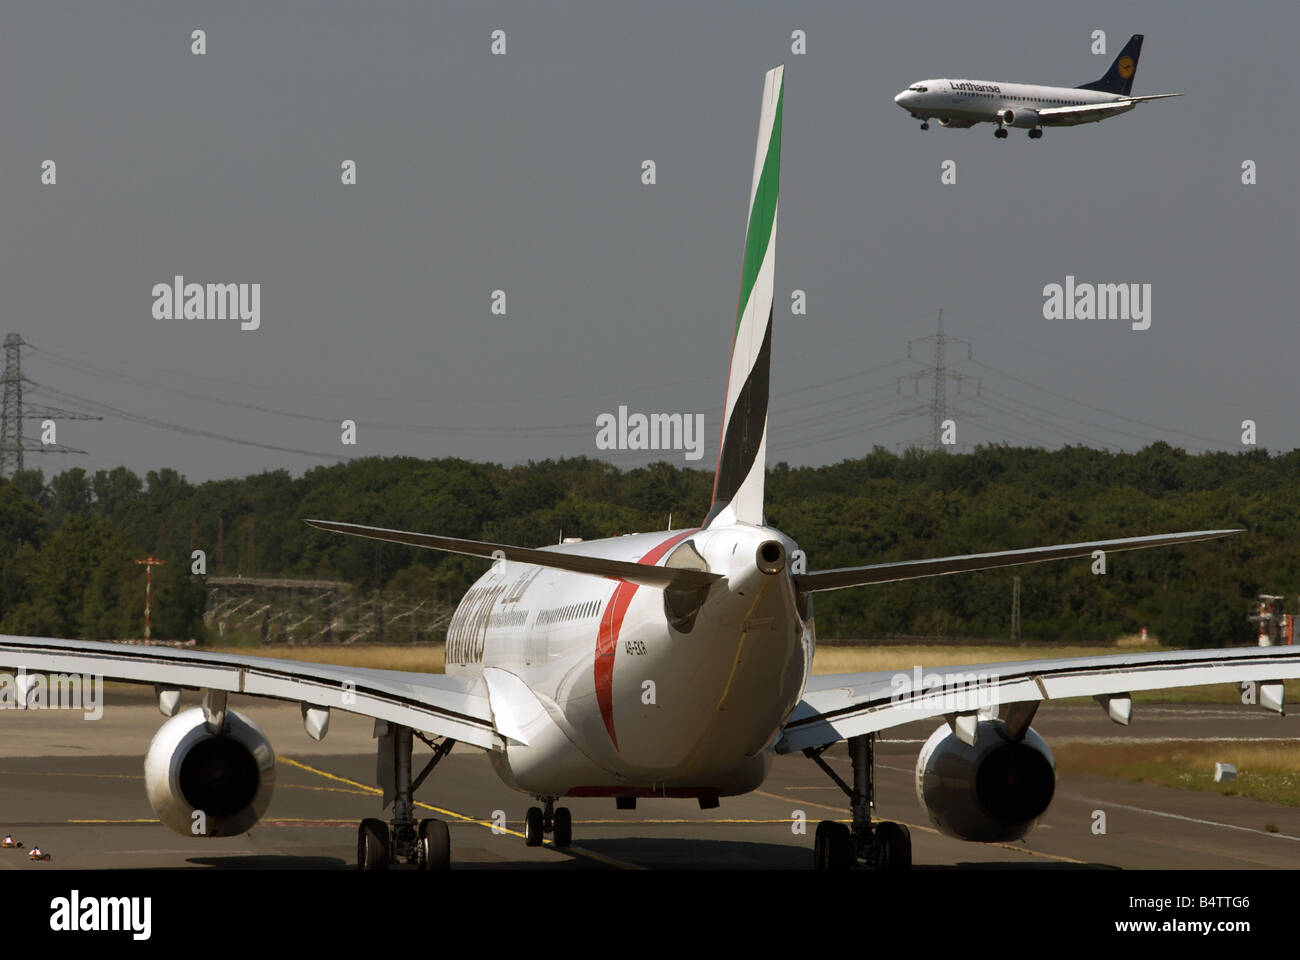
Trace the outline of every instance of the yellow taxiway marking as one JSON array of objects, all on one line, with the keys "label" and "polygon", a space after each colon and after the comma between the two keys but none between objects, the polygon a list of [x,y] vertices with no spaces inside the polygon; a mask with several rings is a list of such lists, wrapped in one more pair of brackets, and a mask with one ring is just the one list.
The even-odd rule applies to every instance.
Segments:
[{"label": "yellow taxiway marking", "polygon": [[[526,834],[499,825],[492,821],[486,821],[420,801],[413,801],[414,806],[442,814],[464,822],[476,824],[492,830],[494,834],[509,834],[522,839]],[[282,755],[278,760],[289,765],[331,780],[349,785],[367,794],[383,796],[379,788],[366,785],[353,780],[324,771]],[[555,848],[552,841],[544,838],[542,843],[560,852],[575,854],[612,867],[629,870],[637,870],[646,869],[637,865],[614,859],[584,848],[573,846],[562,848]]]},{"label": "yellow taxiway marking", "polygon": [[750,824],[761,825],[784,824],[794,822],[792,818],[690,818],[630,819],[626,818],[608,819],[595,818],[597,819],[573,819],[574,824],[597,825],[673,825],[696,824]]},{"label": "yellow taxiway marking", "polygon": [[[1009,843],[996,842],[984,845],[1000,847],[1027,855],[1045,858],[1058,861],[1085,865],[1089,862],[1061,855],[1052,854]],[[794,798],[756,789],[755,794],[772,799],[792,803],[798,805],[818,807],[842,813],[842,808],[805,799]],[[929,826],[898,820],[898,822],[910,828],[938,835],[943,835],[936,829]],[[841,817],[841,822],[852,822],[847,818]]]},{"label": "yellow taxiway marking", "polygon": [[83,773],[52,771],[18,771],[0,770],[0,775],[7,776],[60,776],[94,778],[144,780],[143,775],[109,774]]},{"label": "yellow taxiway marking", "polygon": [[296,789],[320,792],[332,792],[360,796],[368,796],[372,795],[362,790],[339,787],[299,784],[277,784],[277,789]]}]

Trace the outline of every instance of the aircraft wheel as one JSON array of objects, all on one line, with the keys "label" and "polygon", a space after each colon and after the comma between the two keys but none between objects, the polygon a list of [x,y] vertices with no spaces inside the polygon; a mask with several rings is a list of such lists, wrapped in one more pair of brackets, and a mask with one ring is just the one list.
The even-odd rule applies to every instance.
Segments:
[{"label": "aircraft wheel", "polygon": [[543,840],[544,824],[543,813],[540,807],[529,807],[525,819],[525,837],[526,845],[533,847],[540,846]]},{"label": "aircraft wheel", "polygon": [[923,131],[928,131],[930,128],[929,122],[921,122],[920,129]]},{"label": "aircraft wheel", "polygon": [[851,869],[854,859],[854,845],[851,832],[846,825],[834,821],[824,820],[819,823],[815,834],[814,849],[814,868],[821,870],[839,871]]},{"label": "aircraft wheel", "polygon": [[1043,136],[1043,132],[1041,128],[1031,129],[1028,133],[1029,139],[1039,139]]},{"label": "aircraft wheel", "polygon": [[890,871],[903,871],[911,868],[911,849],[910,832],[906,826],[892,822],[883,822],[876,827],[876,840],[880,848],[879,860],[877,865],[878,869]]},{"label": "aircraft wheel", "polygon": [[367,818],[360,823],[358,831],[358,868],[362,870],[387,870],[390,864],[389,827],[384,821],[373,818]]},{"label": "aircraft wheel", "polygon": [[425,819],[419,823],[419,855],[421,868],[427,870],[448,870],[450,863],[450,843],[448,826],[444,821],[433,819]]},{"label": "aircraft wheel", "polygon": [[565,807],[557,807],[554,812],[554,829],[553,840],[556,847],[567,847],[571,844],[572,836],[572,820],[569,808]]},{"label": "aircraft wheel", "polygon": [[1001,139],[1007,138],[1008,132],[1005,128],[1000,127],[995,130],[995,137]]}]

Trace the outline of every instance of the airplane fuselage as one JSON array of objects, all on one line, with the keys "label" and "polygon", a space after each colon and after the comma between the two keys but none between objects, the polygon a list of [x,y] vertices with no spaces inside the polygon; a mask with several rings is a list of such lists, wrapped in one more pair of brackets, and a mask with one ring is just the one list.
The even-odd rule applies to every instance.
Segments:
[{"label": "airplane fuselage", "polygon": [[[1116,103],[1130,99],[1120,95],[1087,89],[1026,84],[941,78],[922,81],[900,92],[894,99],[897,104],[919,119],[937,119],[943,126],[964,127],[981,122],[999,123],[1003,111],[1031,111],[1036,115],[1039,111],[1056,108]],[[1100,117],[1089,114],[1073,117],[1067,115],[1032,117],[1040,126],[1065,126],[1098,121]],[[1127,112],[1137,104],[1131,102],[1111,110],[1109,114]]]},{"label": "airplane fuselage", "polygon": [[507,784],[535,796],[723,796],[748,792],[760,785],[771,762],[771,745],[804,691],[815,643],[811,618],[799,605],[789,577],[763,572],[755,557],[764,544],[780,543],[782,571],[798,546],[774,529],[741,524],[716,529],[668,531],[559,545],[548,549],[650,564],[694,566],[725,577],[697,595],[501,560],[476,582],[460,604],[448,629],[446,671],[477,683],[488,697],[504,743],[491,752],[493,766]]}]

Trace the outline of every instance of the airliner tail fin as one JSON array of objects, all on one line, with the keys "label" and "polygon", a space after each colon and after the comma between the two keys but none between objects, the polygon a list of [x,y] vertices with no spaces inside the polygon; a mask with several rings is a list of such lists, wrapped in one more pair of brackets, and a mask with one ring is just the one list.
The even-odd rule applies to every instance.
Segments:
[{"label": "airliner tail fin", "polygon": [[1143,34],[1135,34],[1130,39],[1105,74],[1097,81],[1081,85],[1076,89],[1085,89],[1127,96],[1131,91],[1144,38]]},{"label": "airliner tail fin", "polygon": [[711,508],[705,525],[718,526],[738,522],[762,524],[771,343],[775,244],[780,167],[784,67],[780,65],[766,74],[750,201],[736,323],[722,419],[723,425]]}]

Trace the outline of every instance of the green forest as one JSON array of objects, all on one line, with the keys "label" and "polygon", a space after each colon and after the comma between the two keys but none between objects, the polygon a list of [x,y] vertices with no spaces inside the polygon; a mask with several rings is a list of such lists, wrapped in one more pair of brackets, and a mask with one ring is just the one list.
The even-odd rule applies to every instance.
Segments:
[{"label": "green forest", "polygon": [[[1135,453],[1111,453],[1078,446],[1053,451],[992,445],[966,453],[874,450],[863,458],[820,467],[773,466],[767,474],[767,521],[799,541],[813,569],[1194,529],[1240,527],[1247,533],[1222,541],[1109,555],[1106,575],[1094,575],[1088,560],[1067,561],[819,594],[814,608],[820,638],[869,638],[896,635],[1008,637],[1013,575],[1022,577],[1022,637],[1036,642],[1105,643],[1144,627],[1169,646],[1210,646],[1253,641],[1248,602],[1259,592],[1283,594],[1294,611],[1300,589],[1300,452],[1194,453],[1157,443]],[[664,463],[626,471],[585,457],[510,467],[455,459],[371,458],[310,470],[296,479],[284,470],[193,484],[174,470],[66,470],[48,479],[37,469],[0,480],[0,632],[84,638],[142,637],[145,568],[134,562],[150,554],[166,562],[154,570],[154,636],[204,639],[205,578],[191,573],[192,550],[206,551],[208,575],[320,577],[347,580],[360,591],[423,595],[453,604],[485,567],[484,561],[324,533],[305,526],[303,518],[323,518],[531,546],[554,543],[563,535],[590,539],[640,531],[695,525],[708,511],[713,475]]]}]

